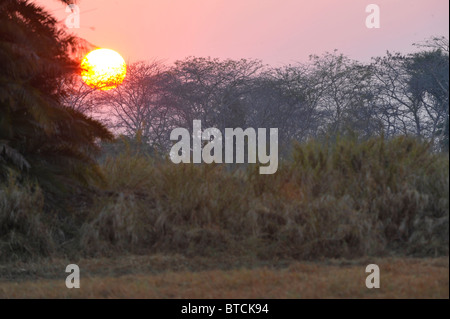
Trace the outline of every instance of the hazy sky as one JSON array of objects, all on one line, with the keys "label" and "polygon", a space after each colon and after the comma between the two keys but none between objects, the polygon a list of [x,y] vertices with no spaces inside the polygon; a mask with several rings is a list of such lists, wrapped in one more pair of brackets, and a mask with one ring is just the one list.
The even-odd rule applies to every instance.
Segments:
[{"label": "hazy sky", "polygon": [[[311,53],[319,54],[336,49],[356,59],[367,61],[373,56],[383,55],[386,50],[408,52],[412,50],[411,44],[436,35],[449,36],[449,0],[444,0],[79,0],[80,16],[80,28],[71,30],[77,35],[98,46],[116,50],[128,61],[160,59],[169,63],[188,56],[207,56],[223,58],[257,58],[275,66],[306,60]],[[368,29],[365,24],[366,16],[365,7],[372,3],[380,6],[381,29]],[[54,0],[35,0],[63,22],[69,13],[65,13],[65,6]]]}]

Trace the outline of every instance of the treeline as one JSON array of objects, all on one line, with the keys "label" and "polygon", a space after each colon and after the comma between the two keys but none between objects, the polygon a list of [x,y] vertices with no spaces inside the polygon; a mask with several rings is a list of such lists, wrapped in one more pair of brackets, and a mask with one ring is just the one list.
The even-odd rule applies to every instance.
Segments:
[{"label": "treeline", "polygon": [[294,141],[304,141],[310,138],[334,137],[351,134],[364,138],[383,135],[388,138],[400,135],[409,135],[432,142],[436,150],[447,151],[449,139],[449,52],[448,39],[435,37],[415,46],[418,52],[405,55],[387,52],[385,56],[373,58],[371,63],[361,63],[337,52],[311,56],[308,62],[276,68],[270,67],[257,60],[223,60],[208,58],[190,57],[168,66],[158,62],[140,62],[129,65],[127,77],[124,83],[114,90],[99,93],[72,79],[64,86],[70,90],[65,101],[67,106],[98,116],[109,124],[114,131],[130,137],[140,136],[149,144],[160,149],[166,149],[170,144],[169,134],[174,127],[192,128],[193,119],[202,120],[202,126],[219,128],[223,132],[226,127],[279,128],[280,147],[285,149]]},{"label": "treeline", "polygon": [[[79,61],[73,57],[73,53],[83,52],[85,46],[83,41],[66,33],[54,18],[43,9],[32,2],[24,0],[5,0],[0,3],[0,184],[8,179],[8,175],[14,175],[22,182],[27,180],[36,181],[46,190],[47,199],[59,204],[62,198],[55,193],[71,195],[78,187],[86,186],[92,181],[100,178],[95,156],[100,150],[98,142],[115,138],[105,125],[76,110],[65,107],[62,101],[65,94],[61,89],[62,80],[74,74],[79,74]],[[0,192],[0,202],[5,194]]]}]

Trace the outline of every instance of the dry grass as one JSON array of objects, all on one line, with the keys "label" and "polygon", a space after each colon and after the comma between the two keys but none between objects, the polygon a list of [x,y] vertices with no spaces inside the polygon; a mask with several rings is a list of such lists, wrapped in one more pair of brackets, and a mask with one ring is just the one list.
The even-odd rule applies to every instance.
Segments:
[{"label": "dry grass", "polygon": [[[311,263],[295,262],[267,265],[254,265],[254,268],[242,267],[225,270],[178,271],[158,269],[168,262],[173,267],[177,263],[183,264],[183,257],[146,256],[148,257],[131,257],[123,259],[117,263],[111,260],[98,260],[80,261],[81,275],[81,289],[66,289],[64,277],[57,279],[41,279],[11,282],[0,282],[0,298],[239,298],[296,298],[449,298],[449,265],[448,258],[429,259],[402,259],[398,258],[349,261],[341,260],[333,260]],[[368,263],[375,263],[380,266],[381,276],[381,289],[367,289],[365,285],[365,268]],[[197,260],[197,266],[209,263],[205,260]],[[209,261],[210,266],[217,265],[217,261]],[[107,265],[111,268],[101,268]],[[65,267],[60,267],[60,273]]]},{"label": "dry grass", "polygon": [[275,175],[260,175],[256,166],[250,166],[244,171],[229,171],[220,165],[175,165],[169,162],[155,160],[139,155],[125,154],[106,160],[102,167],[108,183],[108,190],[116,196],[97,199],[97,206],[91,209],[86,223],[81,230],[81,249],[90,254],[114,250],[140,252],[151,246],[150,252],[177,252],[189,255],[209,255],[225,251],[235,254],[254,254],[260,258],[287,257],[314,259],[320,257],[336,258],[340,257],[351,258],[367,255],[382,255],[393,252],[400,255],[435,256],[448,254],[449,189],[448,168],[448,155],[430,153],[427,145],[411,138],[399,137],[388,141],[378,137],[361,143],[355,140],[341,140],[329,145],[313,141],[294,147],[292,158],[283,160]]},{"label": "dry grass", "polygon": [[5,230],[0,236],[1,257],[6,261],[36,259],[46,256],[57,257],[87,257],[118,256],[129,253],[138,254],[170,254],[177,253],[192,257],[222,254],[269,260],[279,258],[292,258],[302,260],[316,260],[320,258],[358,258],[364,256],[447,256],[449,251],[449,155],[430,152],[428,145],[408,137],[399,137],[386,141],[381,137],[364,141],[352,140],[340,140],[330,143],[313,141],[295,146],[291,157],[281,161],[277,173],[273,175],[260,175],[256,165],[232,172],[223,165],[176,165],[170,162],[136,153],[125,152],[105,159],[101,166],[106,184],[88,196],[89,200],[74,195],[74,205],[60,211],[59,216],[44,209],[41,194],[31,186],[23,185],[23,189],[13,183],[0,186],[0,229]]},{"label": "dry grass", "polygon": [[51,235],[51,230],[50,223],[43,217],[44,199],[43,194],[38,186],[34,184],[27,184],[24,186],[17,183],[14,175],[11,175],[8,179],[6,184],[0,184],[0,261],[15,259],[28,259],[34,256],[47,256],[54,252],[55,247]]}]

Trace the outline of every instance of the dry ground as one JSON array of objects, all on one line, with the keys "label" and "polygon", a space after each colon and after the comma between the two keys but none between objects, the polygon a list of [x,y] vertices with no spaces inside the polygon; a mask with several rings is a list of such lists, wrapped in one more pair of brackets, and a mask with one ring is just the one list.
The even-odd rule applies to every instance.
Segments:
[{"label": "dry ground", "polygon": [[[66,289],[65,284],[65,267],[70,261],[57,260],[24,264],[20,263],[0,265],[0,298],[258,298],[449,298],[449,258],[414,259],[410,258],[368,258],[357,260],[326,260],[315,262],[301,262],[289,260],[278,260],[266,262],[249,259],[233,260],[225,256],[214,258],[155,255],[153,256],[134,256],[80,260],[76,262],[81,268],[81,289]],[[381,289],[367,289],[365,285],[365,266],[373,262],[380,266],[381,278]]]}]

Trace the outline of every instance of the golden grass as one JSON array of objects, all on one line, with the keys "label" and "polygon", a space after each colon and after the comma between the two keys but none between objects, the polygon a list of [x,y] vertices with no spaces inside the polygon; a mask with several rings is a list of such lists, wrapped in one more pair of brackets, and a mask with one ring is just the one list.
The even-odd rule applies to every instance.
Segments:
[{"label": "golden grass", "polygon": [[43,258],[120,256],[126,254],[182,254],[186,256],[210,256],[224,254],[231,258],[238,256],[268,260],[279,258],[290,258],[300,260],[317,260],[321,258],[359,258],[365,256],[401,256],[430,257],[447,256],[449,252],[449,155],[430,152],[430,146],[413,138],[400,136],[389,140],[380,137],[362,141],[355,139],[344,139],[333,142],[312,141],[294,146],[290,157],[281,159],[277,174],[260,176],[257,165],[251,165],[241,170],[232,170],[224,165],[211,165],[175,164],[157,157],[127,151],[105,159],[100,167],[105,178],[103,187],[98,186],[88,194],[71,195],[64,207],[54,208],[44,205],[43,195],[36,186],[14,181],[0,185],[0,262],[29,261]]},{"label": "golden grass", "polygon": [[291,158],[282,160],[276,175],[260,175],[257,165],[249,166],[243,171],[229,171],[222,165],[178,165],[137,154],[124,154],[106,159],[101,168],[106,178],[108,196],[98,196],[79,229],[79,249],[87,255],[98,256],[106,252],[163,253],[177,252],[189,255],[209,255],[226,251],[231,255],[256,255],[260,258],[289,257],[300,259],[333,258],[353,258],[368,255],[386,255],[390,254],[434,257],[448,254],[448,156],[431,152],[428,145],[409,137],[399,137],[387,141],[381,137],[363,141],[342,139],[330,144],[314,141],[294,146]]},{"label": "golden grass", "polygon": [[[89,260],[84,273],[81,265],[81,289],[66,289],[64,278],[30,280],[19,282],[0,282],[0,298],[198,298],[202,299],[241,298],[307,299],[312,298],[449,298],[449,265],[448,258],[425,259],[397,258],[386,258],[382,259],[352,261],[332,260],[312,263],[294,262],[280,268],[269,266],[262,266],[254,268],[237,268],[226,270],[180,271],[164,271],[157,273],[137,273],[120,276],[111,276],[107,267],[102,274],[91,275],[98,265],[106,265],[105,260]],[[367,289],[365,285],[365,268],[368,263],[375,263],[380,266],[381,278],[381,289]],[[139,263],[151,261],[150,257],[133,258],[113,267],[126,267],[143,270]],[[166,262],[162,256],[158,256],[152,261],[160,264]]]}]

